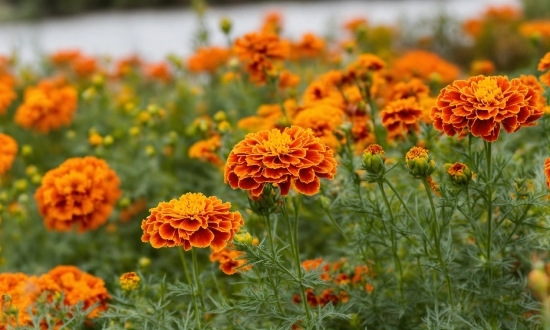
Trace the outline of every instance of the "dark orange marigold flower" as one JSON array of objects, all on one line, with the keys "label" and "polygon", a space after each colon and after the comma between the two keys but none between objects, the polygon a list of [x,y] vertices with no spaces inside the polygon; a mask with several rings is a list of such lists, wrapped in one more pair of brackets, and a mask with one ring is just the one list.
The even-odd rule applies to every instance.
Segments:
[{"label": "dark orange marigold flower", "polygon": [[296,125],[281,131],[277,129],[264,130],[254,134],[249,134],[233,148],[226,163],[224,177],[226,182],[234,189],[248,190],[253,197],[261,196],[265,184],[270,183],[280,188],[281,195],[287,195],[292,185],[300,192],[307,195],[312,195],[318,192],[320,188],[320,178],[334,179],[337,169],[337,164],[332,150],[310,132]]},{"label": "dark orange marigold flower", "polygon": [[0,81],[0,115],[5,114],[8,108],[12,102],[16,99],[17,96],[11,83]]},{"label": "dark orange marigold flower", "polygon": [[504,76],[487,77],[483,76],[476,76],[466,80],[458,80],[443,89],[438,96],[436,104],[432,109],[430,116],[434,121],[434,128],[451,136],[457,133],[462,136],[470,132],[476,137],[480,137],[489,142],[497,141],[502,124],[507,133],[515,132],[522,127],[535,125],[535,121],[543,115],[543,109],[538,106],[539,96],[532,88],[524,84],[518,79],[509,80]]},{"label": "dark orange marigold flower", "polygon": [[198,159],[204,161],[211,163],[217,166],[223,165],[223,161],[217,152],[222,146],[221,142],[221,138],[219,135],[215,135],[206,140],[201,140],[193,144],[189,149],[188,154],[190,158]]},{"label": "dark orange marigold flower", "polygon": [[232,244],[228,244],[225,248],[218,252],[212,251],[209,258],[211,262],[216,262],[217,260],[220,264],[219,268],[227,275],[232,275],[237,272],[250,270],[253,265],[249,265],[244,267],[241,267],[246,264],[246,260],[239,257],[244,256],[244,252],[234,250],[234,246]]},{"label": "dark orange marigold flower", "polygon": [[[29,307],[33,304],[35,298],[40,291],[36,277],[27,275],[22,273],[0,273],[0,329],[4,330],[8,329],[8,325],[13,325],[17,324],[22,326],[31,324],[31,318],[28,312]],[[11,308],[17,310],[17,314],[15,315],[2,312],[3,295],[9,295],[11,300],[10,302]]]},{"label": "dark orange marigold flower", "polygon": [[85,56],[80,56],[80,57],[76,59],[72,62],[72,66],[73,70],[78,76],[83,77],[87,77],[91,75],[96,72],[97,72],[98,68],[97,60],[93,57]]},{"label": "dark orange marigold flower", "polygon": [[291,52],[291,56],[293,59],[308,58],[314,58],[318,56],[323,53],[325,47],[325,43],[323,39],[311,33],[307,33],[302,36],[302,38],[299,42],[292,44]]},{"label": "dark orange marigold flower", "polygon": [[139,276],[134,272],[128,272],[123,274],[122,274],[119,279],[119,283],[122,290],[127,291],[132,291],[137,289],[141,280]]},{"label": "dark orange marigold flower", "polygon": [[444,84],[449,83],[458,78],[460,71],[457,66],[444,60],[436,54],[420,50],[411,51],[395,61],[392,66],[392,74],[396,80],[406,80],[415,77],[419,78],[425,81],[433,81],[440,82]]},{"label": "dark orange marigold flower", "polygon": [[365,18],[359,17],[348,20],[349,21],[345,21],[344,28],[350,32],[354,33],[360,27],[366,28],[368,26],[368,22]]},{"label": "dark orange marigold flower", "polygon": [[470,70],[470,75],[474,76],[479,75],[492,75],[495,71],[495,67],[492,61],[488,60],[476,60],[471,63]]},{"label": "dark orange marigold flower", "polygon": [[195,54],[188,58],[187,62],[187,66],[190,71],[196,73],[200,72],[213,73],[219,67],[227,62],[231,54],[231,51],[225,48],[214,46],[209,47],[202,47],[198,48]]},{"label": "dark orange marigold flower", "polygon": [[550,69],[550,52],[547,52],[541,59],[539,62],[538,66],[538,70],[541,71],[545,71],[549,69]]},{"label": "dark orange marigold flower", "polygon": [[240,59],[246,62],[254,60],[257,55],[270,60],[282,60],[288,57],[290,48],[288,42],[280,39],[276,34],[270,33],[263,33],[251,32],[237,39],[234,44],[234,52]]},{"label": "dark orange marigold flower", "polygon": [[300,81],[300,76],[292,73],[291,72],[287,70],[283,70],[279,75],[278,86],[280,89],[284,89],[293,88],[299,85]]},{"label": "dark orange marigold flower", "polygon": [[161,62],[157,63],[154,63],[148,64],[144,67],[144,71],[145,75],[151,78],[166,82],[170,81],[172,76],[168,65],[166,62]]},{"label": "dark orange marigold flower", "polygon": [[32,129],[41,133],[48,133],[48,132],[70,124],[77,106],[77,92],[75,88],[71,86],[58,87],[56,83],[49,81],[44,81],[36,87],[28,87],[25,91],[24,101],[16,111],[14,119],[17,124],[26,128]]},{"label": "dark orange marigold flower", "polygon": [[338,138],[334,135],[334,131],[343,123],[343,111],[339,108],[323,103],[304,109],[297,114],[292,123],[297,126],[308,129],[311,129],[314,135],[319,138],[328,146],[333,149],[337,149],[340,144]]},{"label": "dark orange marigold flower", "polygon": [[244,223],[241,214],[237,212],[230,212],[231,204],[228,202],[224,203],[215,196],[207,197],[200,193],[187,193],[176,199],[166,202],[159,203],[157,207],[151,209],[151,214],[147,219],[142,221],[141,227],[144,231],[142,242],[150,242],[154,248],[181,246],[187,251],[193,247],[204,248],[209,246],[216,252],[221,251],[233,239],[234,235]]},{"label": "dark orange marigold flower", "polygon": [[423,98],[429,96],[430,89],[421,79],[413,78],[406,82],[400,82],[393,86],[388,96],[388,100],[406,99],[410,97],[414,97],[417,101]]},{"label": "dark orange marigold flower", "polygon": [[2,133],[0,133],[0,176],[6,172],[11,168],[16,156],[18,148],[17,142],[10,136]]},{"label": "dark orange marigold flower", "polygon": [[544,166],[544,171],[546,179],[546,183],[549,190],[550,188],[550,157],[549,157],[545,159]]},{"label": "dark orange marigold flower", "polygon": [[261,29],[262,32],[277,34],[281,32],[283,25],[283,21],[281,13],[279,12],[273,11],[275,12],[270,12],[265,15]]},{"label": "dark orange marigold flower", "polygon": [[398,99],[389,103],[380,114],[382,119],[382,123],[388,132],[388,139],[392,140],[398,137],[405,137],[407,133],[420,130],[418,122],[422,115],[422,109],[414,97],[411,97],[406,99]]},{"label": "dark orange marigold flower", "polygon": [[94,229],[106,222],[116,202],[121,194],[119,187],[120,180],[115,173],[104,160],[89,156],[84,158],[72,158],[67,160],[58,167],[47,172],[42,179],[42,183],[36,192],[35,196],[40,214],[44,217],[45,225],[50,230],[69,231],[76,225],[78,232],[82,232]]},{"label": "dark orange marigold flower", "polygon": [[69,49],[67,50],[61,50],[57,52],[50,55],[50,59],[53,63],[55,65],[67,65],[73,62],[82,56],[82,54],[79,50],[73,49]]}]

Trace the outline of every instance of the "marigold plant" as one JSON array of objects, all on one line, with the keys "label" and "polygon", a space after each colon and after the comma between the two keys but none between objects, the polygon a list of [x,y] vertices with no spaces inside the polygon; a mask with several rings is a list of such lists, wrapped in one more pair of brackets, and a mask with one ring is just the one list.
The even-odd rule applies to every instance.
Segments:
[{"label": "marigold plant", "polygon": [[17,142],[10,136],[6,134],[0,133],[0,176],[6,172],[11,168],[17,154],[18,148]]}]

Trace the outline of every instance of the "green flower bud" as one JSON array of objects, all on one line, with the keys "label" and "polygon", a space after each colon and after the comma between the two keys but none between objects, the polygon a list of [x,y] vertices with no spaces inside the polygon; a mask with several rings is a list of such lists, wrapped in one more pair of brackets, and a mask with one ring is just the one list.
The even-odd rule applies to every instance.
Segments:
[{"label": "green flower bud", "polygon": [[380,145],[376,144],[370,144],[365,150],[363,156],[363,168],[367,171],[369,179],[372,182],[378,179],[382,178],[385,173],[385,164],[384,151]]},{"label": "green flower bud", "polygon": [[409,170],[409,174],[416,178],[421,179],[426,179],[434,172],[436,168],[435,161],[432,159],[427,150],[421,147],[413,147],[407,152],[406,157],[406,163]]},{"label": "green flower bud", "polygon": [[232,22],[229,18],[225,17],[220,20],[220,27],[223,33],[227,35],[228,34],[231,32],[232,26]]},{"label": "green flower bud", "polygon": [[250,233],[246,232],[245,233],[241,233],[237,234],[234,236],[234,240],[240,243],[248,245],[251,245],[253,241],[253,238]]},{"label": "green flower bud", "polygon": [[474,174],[466,165],[458,162],[453,164],[445,163],[445,168],[451,180],[455,185],[460,186],[467,186],[470,182]]}]

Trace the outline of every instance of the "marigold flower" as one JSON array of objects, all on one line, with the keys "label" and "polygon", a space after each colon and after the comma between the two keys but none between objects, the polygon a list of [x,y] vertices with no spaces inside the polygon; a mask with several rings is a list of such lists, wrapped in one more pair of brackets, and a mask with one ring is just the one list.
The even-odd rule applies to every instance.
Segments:
[{"label": "marigold flower", "polygon": [[536,76],[532,75],[525,75],[521,74],[519,78],[522,83],[523,84],[528,86],[532,88],[539,96],[539,104],[538,106],[543,109],[546,105],[546,99],[544,96],[545,89],[544,88],[539,82]]},{"label": "marigold flower", "polygon": [[541,71],[545,71],[549,69],[550,69],[550,52],[547,52],[541,59],[538,64],[538,70]]},{"label": "marigold flower", "polygon": [[278,86],[280,89],[284,89],[293,88],[298,86],[300,82],[300,76],[294,74],[287,70],[283,70],[279,75]]},{"label": "marigold flower", "polygon": [[136,55],[132,55],[127,57],[126,57],[119,60],[115,63],[115,67],[114,74],[115,77],[122,77],[127,75],[131,72],[137,70],[138,67],[142,64],[142,60]]},{"label": "marigold flower", "polygon": [[190,158],[198,159],[204,161],[211,163],[217,166],[223,165],[223,161],[217,152],[221,147],[221,138],[219,135],[215,135],[206,140],[201,140],[193,144],[189,149],[188,154]]},{"label": "marigold flower", "polygon": [[40,214],[44,217],[45,225],[50,230],[69,231],[76,225],[78,233],[94,229],[106,222],[116,202],[121,194],[119,187],[120,181],[116,174],[105,161],[94,157],[89,156],[82,158],[72,158],[67,160],[58,167],[47,172],[42,179],[42,183],[34,195]]},{"label": "marigold flower", "polygon": [[66,65],[71,63],[82,56],[82,54],[79,50],[73,49],[68,49],[66,50],[61,50],[51,55],[50,54],[50,59],[53,63],[54,64],[59,66],[62,65]]},{"label": "marigold flower", "polygon": [[269,33],[278,34],[281,32],[283,25],[282,17],[281,13],[274,11],[275,12],[270,12],[265,15],[261,29],[262,32]]},{"label": "marigold flower", "polygon": [[466,165],[462,163],[457,162],[453,164],[445,164],[445,168],[450,178],[453,183],[459,186],[464,186],[468,185],[474,174]]},{"label": "marigold flower", "polygon": [[237,272],[250,270],[253,265],[242,266],[246,264],[246,260],[239,257],[244,256],[244,252],[234,250],[234,246],[232,244],[228,244],[225,248],[218,252],[212,251],[209,258],[211,262],[219,262],[220,264],[219,268],[227,275],[232,275]]},{"label": "marigold flower", "polygon": [[353,33],[360,27],[366,27],[368,26],[368,22],[365,18],[359,17],[358,18],[354,18],[349,20],[344,24],[344,28],[349,31]]},{"label": "marigold flower", "polygon": [[432,108],[430,116],[434,121],[434,128],[450,136],[471,132],[473,136],[480,137],[489,142],[497,141],[502,125],[508,134],[514,132],[524,126],[534,126],[536,120],[542,116],[544,110],[538,106],[539,96],[532,88],[523,84],[517,78],[510,81],[504,76],[487,77],[478,76],[463,80],[458,80],[443,89],[438,96],[436,106]]},{"label": "marigold flower", "polygon": [[16,99],[17,95],[14,90],[12,85],[11,84],[0,81],[0,115],[5,114],[8,108],[12,102]]},{"label": "marigold flower", "polygon": [[225,48],[213,46],[209,47],[202,47],[198,48],[195,54],[188,58],[187,62],[187,66],[190,71],[195,73],[201,72],[212,73],[218,69],[219,67],[227,62],[231,54],[231,51]]},{"label": "marigold flower", "polygon": [[546,179],[546,183],[549,190],[550,188],[550,157],[549,157],[545,159],[544,166],[544,172]]},{"label": "marigold flower", "polygon": [[444,84],[449,83],[458,78],[460,71],[458,67],[444,60],[435,54],[425,51],[418,50],[414,51],[410,51],[393,63],[391,71],[396,80],[407,80],[416,77],[426,81],[433,80],[437,75],[437,80]]},{"label": "marigold flower", "polygon": [[427,149],[420,147],[415,146],[408,151],[405,158],[407,166],[411,175],[416,178],[426,179],[436,170],[435,161],[431,157]]},{"label": "marigold flower", "polygon": [[422,109],[414,97],[410,97],[406,99],[398,99],[389,103],[380,114],[382,120],[382,124],[388,132],[388,139],[392,140],[398,137],[405,137],[407,133],[419,131],[418,121],[422,115]]},{"label": "marigold flower", "polygon": [[343,123],[343,111],[338,108],[325,104],[319,104],[317,105],[303,110],[297,114],[293,121],[293,125],[312,130],[314,136],[320,138],[329,148],[336,149],[340,145],[338,138],[334,135],[334,131]]},{"label": "marigold flower", "polygon": [[167,82],[171,80],[171,73],[168,64],[165,62],[160,62],[158,63],[152,63],[145,66],[144,71],[145,75],[151,78],[159,80],[165,82]]},{"label": "marigold flower", "polygon": [[133,217],[137,215],[141,212],[145,210],[147,207],[147,200],[144,198],[140,198],[136,200],[133,203],[121,210],[120,215],[120,219],[122,222],[126,222],[130,221]]},{"label": "marigold flower", "polygon": [[119,283],[123,291],[132,291],[137,289],[141,280],[139,276],[134,272],[129,272],[122,274],[119,279]]},{"label": "marigold flower", "polygon": [[323,52],[325,47],[325,43],[323,39],[311,33],[307,33],[303,35],[301,40],[294,44],[292,44],[291,53],[290,57],[294,59],[307,58],[314,58],[318,56]]},{"label": "marigold flower", "polygon": [[253,134],[249,134],[233,148],[226,163],[224,174],[225,181],[234,189],[238,188],[249,191],[253,197],[261,196],[265,184],[270,183],[280,188],[281,195],[287,195],[292,185],[300,192],[307,195],[312,195],[318,192],[320,188],[320,178],[334,179],[337,169],[337,164],[334,158],[332,149],[326,146],[320,139],[313,136],[312,132],[297,126],[293,126],[282,131],[276,129],[266,130]]},{"label": "marigold flower", "polygon": [[11,168],[18,150],[18,146],[16,141],[10,136],[2,133],[0,133],[0,176],[6,172]]},{"label": "marigold flower", "polygon": [[490,75],[494,73],[495,71],[495,67],[492,61],[488,60],[476,60],[471,63],[470,68],[470,74],[471,76],[482,75]]},{"label": "marigold flower", "polygon": [[17,124],[26,128],[32,129],[41,133],[48,133],[48,132],[70,124],[77,106],[77,93],[75,88],[71,86],[58,87],[54,82],[44,81],[36,87],[28,87],[25,91],[24,101],[16,111],[14,119]]},{"label": "marigold flower", "polygon": [[280,127],[279,121],[283,119],[284,115],[279,104],[267,104],[259,107],[256,116],[251,116],[240,119],[237,124],[238,127],[247,131],[252,132]]},{"label": "marigold flower", "polygon": [[98,316],[100,312],[107,310],[107,300],[111,298],[106,289],[104,281],[99,278],[82,271],[78,268],[74,266],[57,266],[39,278],[39,283],[42,290],[57,292],[62,292],[64,297],[63,304],[71,306],[75,306],[82,301],[84,311],[94,305],[98,305],[86,316],[89,318],[94,318]]},{"label": "marigold flower", "polygon": [[183,195],[178,199],[159,203],[157,207],[150,209],[151,215],[143,221],[141,227],[144,231],[142,238],[142,242],[149,242],[155,248],[181,246],[187,251],[194,247],[204,248],[210,246],[214,251],[219,252],[233,239],[234,235],[244,223],[240,212],[229,212],[231,206],[229,202],[224,203],[215,196],[207,197],[200,193],[188,193]]},{"label": "marigold flower", "polygon": [[90,76],[96,72],[97,72],[98,68],[97,60],[93,57],[85,56],[81,56],[72,61],[72,69],[78,76],[82,77],[86,77]]},{"label": "marigold flower", "polygon": [[526,37],[531,38],[535,37],[536,38],[541,38],[546,40],[550,39],[550,22],[543,20],[539,20],[535,21],[531,21],[523,23],[519,26],[519,32]]},{"label": "marigold flower", "polygon": [[388,95],[388,100],[406,99],[412,97],[418,100],[429,96],[430,89],[421,79],[413,78],[406,82],[400,82],[393,86],[390,93]]},{"label": "marigold flower", "polygon": [[[11,324],[28,325],[31,323],[31,318],[27,311],[40,291],[36,277],[27,275],[22,273],[0,273],[0,298],[1,300],[3,295],[9,295],[11,308],[17,310],[17,318],[13,315],[8,314],[0,311],[0,329],[7,329],[7,326]],[[0,305],[2,305],[3,301],[0,301]]]}]

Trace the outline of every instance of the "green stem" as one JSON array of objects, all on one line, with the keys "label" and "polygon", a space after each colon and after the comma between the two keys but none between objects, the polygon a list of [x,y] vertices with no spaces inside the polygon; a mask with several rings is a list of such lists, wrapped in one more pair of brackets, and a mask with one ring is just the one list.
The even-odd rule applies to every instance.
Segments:
[{"label": "green stem", "polygon": [[190,273],[185,258],[184,253],[182,248],[178,248],[179,255],[183,266],[185,275],[189,286],[191,289],[192,296],[193,298],[193,302],[197,323],[199,329],[203,329],[202,328],[200,320],[201,319],[198,307],[198,305],[195,292],[195,285],[192,281]]},{"label": "green stem", "polygon": [[454,309],[453,293],[450,279],[447,266],[443,260],[441,249],[441,236],[437,214],[431,190],[428,182],[426,178],[422,178],[422,182],[426,191],[430,203],[431,209],[433,216],[432,224],[433,238],[435,243],[435,247],[437,255],[437,258],[444,273],[446,283],[449,295],[450,304],[452,309]]},{"label": "green stem", "polygon": [[[276,256],[275,251],[270,219],[270,215],[268,214],[264,214],[263,217],[264,221],[266,224],[266,226],[271,253],[273,256],[274,260],[276,260]],[[281,304],[279,299],[278,290],[273,279],[271,271],[267,271],[268,277],[269,282],[275,297],[276,301],[277,308],[279,311],[280,315],[285,315]]]},{"label": "green stem", "polygon": [[415,221],[415,219],[402,198],[399,193],[391,183],[391,182],[386,179],[384,179],[383,182],[387,184],[394,194],[399,200],[404,208],[407,214],[411,219],[413,221]]},{"label": "green stem", "polygon": [[[398,285],[400,294],[402,300],[404,299],[403,292],[403,284],[402,286],[403,276],[402,267],[397,251],[397,244],[395,232],[394,228],[396,225],[392,210],[391,211],[391,206],[384,190],[383,182],[378,182],[378,186],[382,194],[384,202],[388,211],[391,220],[390,235],[392,250],[395,266],[399,273]],[[383,224],[387,231],[386,225],[383,220]]]},{"label": "green stem", "polygon": [[199,275],[197,258],[196,253],[196,249],[192,248],[191,253],[192,251],[192,257],[193,265],[194,275],[198,290],[198,294],[203,312],[205,311],[205,307],[203,293],[202,283],[201,283]]},{"label": "green stem", "polygon": [[[302,283],[303,279],[303,275],[300,260],[298,244],[298,211],[299,210],[295,209],[294,219],[294,223],[292,225],[291,223],[286,204],[286,199],[283,199],[282,213],[288,228],[290,235],[290,239],[292,255],[294,259],[295,268],[299,281],[299,286],[301,298],[306,315],[307,324],[304,327],[308,328],[311,321],[311,316],[307,299],[305,288]],[[297,205],[294,206],[297,208]]]},{"label": "green stem", "polygon": [[486,255],[487,261],[489,268],[489,289],[492,293],[493,282],[492,261],[491,247],[492,235],[492,184],[491,160],[492,148],[492,143],[485,141],[486,162],[487,168],[487,172],[486,176],[487,180],[487,194],[488,198],[487,203],[487,230],[486,251]]},{"label": "green stem", "polygon": [[347,236],[331,214],[330,210],[326,209],[325,210],[325,211],[329,218],[332,223],[339,233],[343,236],[346,241],[350,241],[349,240]]}]

